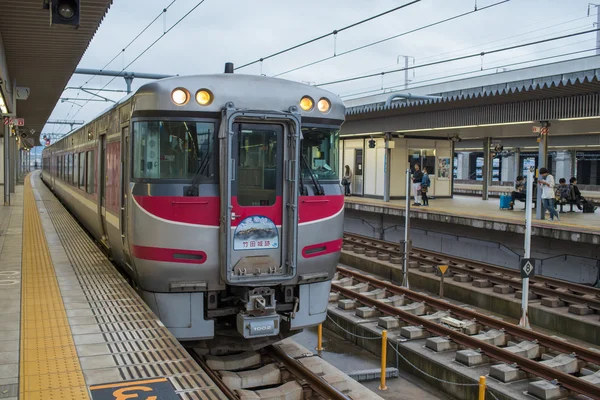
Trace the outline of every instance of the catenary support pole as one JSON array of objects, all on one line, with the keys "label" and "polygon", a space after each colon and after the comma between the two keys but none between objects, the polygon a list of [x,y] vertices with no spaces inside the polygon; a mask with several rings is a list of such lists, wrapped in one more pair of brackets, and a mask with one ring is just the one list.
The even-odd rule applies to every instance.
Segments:
[{"label": "catenary support pole", "polygon": [[[526,208],[526,226],[524,248],[524,258],[529,259],[531,252],[532,217],[533,180],[534,176],[534,168],[530,167],[527,173]],[[521,303],[522,313],[519,325],[529,329],[530,327],[528,316],[529,285],[529,278],[523,278],[522,281],[522,305]],[[539,203],[537,208],[540,208]]]}]

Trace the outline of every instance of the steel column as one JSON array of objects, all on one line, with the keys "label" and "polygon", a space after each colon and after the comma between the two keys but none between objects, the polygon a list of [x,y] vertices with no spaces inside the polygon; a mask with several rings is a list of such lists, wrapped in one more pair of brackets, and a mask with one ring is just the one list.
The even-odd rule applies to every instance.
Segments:
[{"label": "steel column", "polygon": [[10,162],[11,166],[10,171],[10,177],[9,181],[10,193],[15,193],[15,185],[17,168],[16,145],[16,141],[10,137],[10,128],[9,131],[9,140]]},{"label": "steel column", "polygon": [[386,203],[390,201],[390,175],[391,167],[390,169],[391,154],[390,143],[391,137],[391,133],[386,133],[384,141],[385,150],[384,157],[384,188],[383,199]]},{"label": "steel column", "polygon": [[8,125],[5,125],[4,128],[4,205],[6,206],[10,205],[10,149],[10,129]]},{"label": "steel column", "polygon": [[[539,178],[539,170],[542,168],[547,168],[548,142],[547,138],[549,130],[549,123],[542,123],[542,127],[540,131],[539,141],[538,162],[538,170],[535,176]],[[538,186],[537,191],[537,195],[536,218],[544,221],[545,217],[542,205],[542,188]]]},{"label": "steel column", "polygon": [[492,137],[488,137],[484,139],[483,148],[483,156],[482,179],[483,183],[482,194],[482,200],[488,200],[488,194],[490,182],[490,179],[492,167],[490,166],[491,162],[491,143]]}]

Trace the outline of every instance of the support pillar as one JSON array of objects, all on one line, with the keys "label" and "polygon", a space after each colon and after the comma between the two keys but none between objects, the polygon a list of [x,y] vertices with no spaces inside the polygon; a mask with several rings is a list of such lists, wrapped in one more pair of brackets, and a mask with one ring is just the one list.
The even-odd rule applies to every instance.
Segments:
[{"label": "support pillar", "polygon": [[[10,165],[11,163],[10,170],[10,193],[15,193],[15,188],[17,169],[18,165],[17,164],[17,159],[16,140],[9,135],[10,151]],[[9,132],[10,134],[10,129]]]},{"label": "support pillar", "polygon": [[4,136],[3,140],[4,144],[3,148],[4,152],[4,185],[3,189],[4,193],[4,205],[6,206],[10,205],[10,129],[8,125],[4,125]]},{"label": "support pillar", "polygon": [[516,177],[520,175],[524,172],[519,169],[521,169],[520,166],[521,165],[520,160],[520,148],[516,148],[514,151],[514,160],[515,180],[516,182]]},{"label": "support pillar", "polygon": [[575,150],[571,150],[571,177],[577,177],[577,151]]},{"label": "support pillar", "polygon": [[[540,133],[539,139],[538,162],[538,171],[536,171],[536,176],[539,180],[539,170],[542,168],[547,168],[548,144],[549,123],[543,121],[542,126]],[[542,190],[538,184],[537,193],[536,218],[542,220],[546,218],[542,210]],[[554,171],[550,171],[551,173]]]},{"label": "support pillar", "polygon": [[482,190],[482,200],[488,200],[488,194],[490,182],[491,173],[492,169],[491,160],[491,137],[484,138],[483,149],[483,153],[482,180],[483,185]]},{"label": "support pillar", "polygon": [[390,169],[391,153],[390,142],[392,141],[391,137],[391,133],[386,133],[384,141],[385,145],[384,162],[384,188],[383,199],[386,203],[390,201],[390,190],[391,186],[390,179],[390,175],[391,167]]}]

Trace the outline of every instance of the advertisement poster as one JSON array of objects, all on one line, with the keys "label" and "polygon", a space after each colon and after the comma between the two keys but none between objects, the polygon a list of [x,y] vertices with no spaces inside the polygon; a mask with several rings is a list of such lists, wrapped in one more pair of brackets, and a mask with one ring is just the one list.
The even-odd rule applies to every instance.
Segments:
[{"label": "advertisement poster", "polygon": [[451,167],[450,158],[438,158],[438,167],[437,165],[438,176],[437,174],[438,179],[450,179],[451,169]]},{"label": "advertisement poster", "polygon": [[233,239],[234,249],[235,250],[277,249],[279,247],[278,238],[279,240],[277,226],[269,218],[262,216],[251,216],[244,219],[236,228]]}]

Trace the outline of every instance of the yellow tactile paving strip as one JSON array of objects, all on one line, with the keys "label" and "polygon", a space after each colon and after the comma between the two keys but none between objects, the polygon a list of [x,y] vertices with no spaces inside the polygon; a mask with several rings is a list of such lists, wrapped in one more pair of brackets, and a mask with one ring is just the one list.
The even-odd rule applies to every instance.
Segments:
[{"label": "yellow tactile paving strip", "polygon": [[24,210],[23,231],[21,317],[20,360],[19,400],[65,400],[74,399],[79,400],[90,399],[76,351],[62,298],[37,207],[29,175],[24,181]]}]

